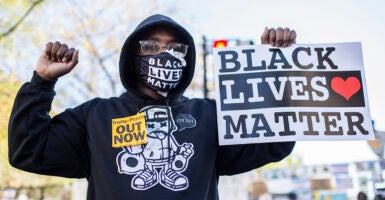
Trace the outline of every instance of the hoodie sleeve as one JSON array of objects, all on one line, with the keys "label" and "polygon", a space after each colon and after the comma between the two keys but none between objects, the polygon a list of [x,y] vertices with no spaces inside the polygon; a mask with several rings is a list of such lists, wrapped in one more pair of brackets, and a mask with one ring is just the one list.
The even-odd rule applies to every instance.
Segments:
[{"label": "hoodie sleeve", "polygon": [[9,139],[9,160],[11,165],[22,170],[40,174],[60,176],[66,177],[81,178],[87,175],[89,167],[87,141],[85,126],[85,121],[87,117],[87,111],[92,103],[92,101],[86,103],[74,109],[69,109],[58,115],[52,118],[48,114],[51,108],[51,104],[55,93],[53,89],[56,81],[50,81],[40,78],[35,72],[30,82],[24,84],[19,91],[16,97],[10,118],[8,135]]},{"label": "hoodie sleeve", "polygon": [[272,162],[276,162],[281,160],[290,154],[294,148],[295,142],[278,142],[276,143],[264,143],[256,144],[238,145],[220,146],[218,151],[217,160],[217,171],[219,175],[232,175],[240,173],[243,173],[262,166]]}]

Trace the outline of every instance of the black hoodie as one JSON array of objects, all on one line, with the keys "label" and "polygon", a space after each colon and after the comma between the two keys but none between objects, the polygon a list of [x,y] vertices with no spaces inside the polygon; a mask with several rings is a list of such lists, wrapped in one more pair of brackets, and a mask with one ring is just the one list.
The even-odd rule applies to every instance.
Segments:
[{"label": "black hoodie", "polygon": [[[194,43],[190,34],[173,20],[163,15],[153,15],[143,21],[126,40],[121,51],[120,66],[121,80],[127,91],[119,97],[104,99],[97,98],[84,103],[72,109],[68,109],[52,118],[48,115],[54,95],[54,81],[43,80],[35,72],[31,81],[22,86],[16,98],[9,123],[9,160],[13,166],[26,171],[42,174],[76,178],[87,178],[89,183],[87,199],[169,199],[200,199],[218,199],[217,183],[220,175],[231,175],[245,172],[284,158],[293,150],[294,142],[289,142],[227,146],[218,146],[215,100],[206,99],[189,99],[182,96],[191,81],[194,73],[195,59]],[[134,54],[135,46],[144,30],[148,30],[156,26],[166,27],[176,31],[180,42],[190,45],[186,57],[187,67],[183,74],[182,82],[169,95],[167,99],[156,101],[135,89],[137,77]],[[147,143],[140,145],[125,145],[113,148],[113,144],[121,144],[142,136],[138,130],[142,127],[127,123],[140,113],[144,116],[147,135]]]}]

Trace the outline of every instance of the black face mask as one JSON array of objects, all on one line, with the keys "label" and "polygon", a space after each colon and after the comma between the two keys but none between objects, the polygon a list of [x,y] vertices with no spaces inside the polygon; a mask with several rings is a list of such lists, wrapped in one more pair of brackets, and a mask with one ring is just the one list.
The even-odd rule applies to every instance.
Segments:
[{"label": "black face mask", "polygon": [[139,74],[141,79],[145,85],[152,89],[156,91],[163,96],[167,96],[167,93],[171,90],[177,87],[181,80],[184,66],[182,64],[181,60],[167,52],[163,52],[155,55],[151,55],[139,56],[138,58]]}]

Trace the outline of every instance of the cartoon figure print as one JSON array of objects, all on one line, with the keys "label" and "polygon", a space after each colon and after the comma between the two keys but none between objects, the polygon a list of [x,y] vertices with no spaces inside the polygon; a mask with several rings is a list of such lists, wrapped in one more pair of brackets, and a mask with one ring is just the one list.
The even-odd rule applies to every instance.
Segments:
[{"label": "cartoon figure print", "polygon": [[179,144],[174,138],[173,133],[178,129],[173,118],[170,108],[165,106],[149,106],[142,109],[141,112],[144,112],[146,123],[147,143],[142,145],[121,147],[123,150],[118,154],[116,160],[119,173],[131,175],[136,175],[132,178],[131,185],[133,189],[140,190],[146,190],[154,186],[159,183],[166,188],[171,190],[178,191],[188,188],[189,184],[188,178],[182,174],[188,166],[189,160],[194,154],[192,143],[187,143]]}]

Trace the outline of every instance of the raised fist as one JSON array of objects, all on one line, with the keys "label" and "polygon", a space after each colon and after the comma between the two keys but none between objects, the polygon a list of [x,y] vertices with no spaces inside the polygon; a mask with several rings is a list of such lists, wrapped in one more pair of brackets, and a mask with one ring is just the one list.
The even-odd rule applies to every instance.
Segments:
[{"label": "raised fist", "polygon": [[288,28],[284,28],[279,27],[275,29],[273,28],[268,29],[266,26],[261,37],[261,44],[270,44],[271,46],[278,47],[287,47],[291,45],[296,43],[296,36],[297,36],[295,31]]},{"label": "raised fist", "polygon": [[50,42],[46,44],[45,48],[37,62],[36,69],[37,74],[41,77],[48,80],[54,80],[68,73],[75,67],[78,62],[79,51],[73,48],[69,48],[67,44],[61,43],[57,41],[54,43]]}]

